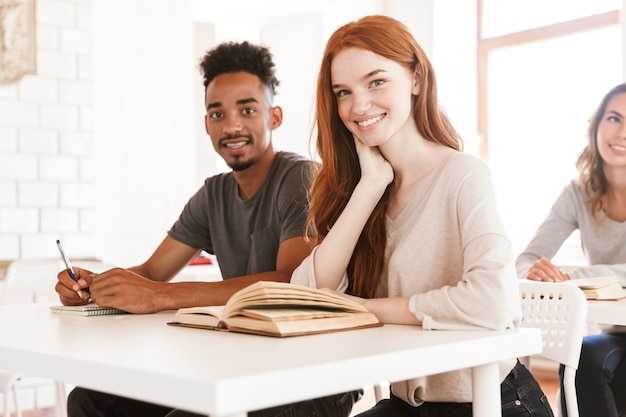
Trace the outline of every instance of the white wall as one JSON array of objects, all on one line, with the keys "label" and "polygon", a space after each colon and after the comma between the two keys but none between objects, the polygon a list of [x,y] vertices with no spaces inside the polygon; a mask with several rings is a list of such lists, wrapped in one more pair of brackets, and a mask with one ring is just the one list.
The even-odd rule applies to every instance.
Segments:
[{"label": "white wall", "polygon": [[71,257],[95,257],[124,266],[143,261],[163,238],[190,195],[199,187],[202,179],[222,168],[216,159],[202,125],[202,87],[197,67],[201,54],[216,43],[228,39],[247,39],[268,44],[274,53],[282,82],[277,100],[285,110],[285,124],[275,133],[276,148],[308,153],[313,89],[323,47],[330,33],[346,21],[371,13],[388,14],[406,23],[432,59],[438,77],[441,102],[465,140],[468,152],[476,152],[476,124],[475,3],[465,0],[243,0],[233,3],[211,0],[37,0],[37,73],[13,83],[0,84],[0,259],[58,257],[53,240],[61,237]]},{"label": "white wall", "polygon": [[[124,1],[94,0],[94,36],[96,71],[96,142],[98,146],[98,256],[107,262],[128,265],[143,261],[163,238],[190,195],[198,188],[205,177],[225,169],[221,160],[215,156],[203,126],[203,89],[196,64],[205,51],[221,41],[246,39],[269,46],[275,58],[280,85],[276,102],[284,108],[285,122],[274,134],[275,148],[310,155],[309,144],[314,87],[323,47],[330,33],[347,21],[372,13],[387,13],[387,7],[400,16],[411,16],[412,25],[420,29],[427,42],[426,49],[432,49],[431,25],[418,25],[419,20],[432,21],[431,0],[413,2],[402,8],[403,1],[356,0],[330,1],[280,2],[286,7],[269,9],[281,12],[264,16],[255,1],[239,4],[228,13],[222,3],[210,0],[185,1],[163,0],[144,0]],[[169,30],[156,33],[163,26]],[[131,23],[142,21],[141,27]],[[269,10],[264,3],[262,10]]]},{"label": "white wall", "polygon": [[73,256],[93,255],[95,251],[96,232],[95,207],[95,158],[93,132],[92,20],[91,0],[38,0],[36,7],[36,51],[37,73],[23,77],[17,81],[0,84],[0,259],[59,257],[54,240],[61,237]]},{"label": "white wall", "polygon": [[[274,52],[282,84],[276,101],[285,108],[285,123],[275,134],[275,147],[307,154],[313,89],[321,52],[328,34],[343,22],[371,13],[385,13],[386,6],[401,15],[403,0],[329,0],[307,1],[273,0],[271,4],[248,0],[231,5],[211,0],[37,0],[37,74],[26,76],[16,82],[0,85],[0,260],[59,257],[53,241],[60,237],[72,258],[96,257],[123,266],[143,261],[161,240],[191,194],[199,187],[203,178],[222,169],[203,130],[202,87],[197,65],[202,52],[225,39],[247,39],[268,44]],[[414,13],[416,4],[430,5],[430,0],[422,0],[406,7]]]},{"label": "white wall", "polygon": [[180,0],[93,0],[94,18],[95,138],[96,142],[98,246],[95,255],[105,261],[126,265],[144,260],[162,239],[186,200],[199,185],[195,179],[195,127],[198,122],[192,111],[198,89],[191,1]]},{"label": "white wall", "polygon": [[620,20],[622,31],[622,41],[623,49],[622,47],[623,60],[624,64],[622,68],[623,74],[623,80],[626,80],[626,55],[624,52],[624,46],[626,46],[626,0],[622,0],[622,6],[620,14]]}]

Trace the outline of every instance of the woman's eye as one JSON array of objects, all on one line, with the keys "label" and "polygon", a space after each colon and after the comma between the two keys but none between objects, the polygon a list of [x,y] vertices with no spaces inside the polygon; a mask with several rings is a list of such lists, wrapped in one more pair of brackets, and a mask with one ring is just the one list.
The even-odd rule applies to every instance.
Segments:
[{"label": "woman's eye", "polygon": [[347,90],[339,90],[335,92],[335,93],[337,97],[341,97],[345,96],[349,94],[349,91]]},{"label": "woman's eye", "polygon": [[384,81],[379,79],[380,80],[375,80],[370,84],[374,87],[380,86],[380,85],[384,84]]}]

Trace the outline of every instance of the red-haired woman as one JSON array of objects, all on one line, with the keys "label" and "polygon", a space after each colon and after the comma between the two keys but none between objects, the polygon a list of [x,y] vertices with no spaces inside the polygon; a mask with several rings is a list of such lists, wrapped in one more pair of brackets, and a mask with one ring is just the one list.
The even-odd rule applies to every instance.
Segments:
[{"label": "red-haired woman", "polygon": [[[309,220],[310,231],[317,245],[292,276],[293,283],[337,290],[362,303],[384,323],[411,324],[428,330],[465,329],[506,329],[520,326],[521,310],[511,245],[497,210],[490,173],[484,161],[461,151],[461,139],[438,104],[435,75],[429,59],[406,27],[395,19],[383,16],[369,16],[340,27],[328,40],[318,80],[316,111],[317,148],[322,162],[312,187]],[[472,416],[471,370],[462,370],[411,380],[391,383],[391,398],[381,401],[362,416]],[[503,416],[553,416],[548,401],[534,378],[522,364],[514,359],[500,363]]]}]

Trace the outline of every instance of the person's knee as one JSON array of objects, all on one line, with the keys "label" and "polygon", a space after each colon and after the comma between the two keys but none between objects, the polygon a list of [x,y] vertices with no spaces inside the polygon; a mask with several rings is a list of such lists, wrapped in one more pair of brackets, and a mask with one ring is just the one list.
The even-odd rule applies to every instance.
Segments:
[{"label": "person's knee", "polygon": [[177,409],[174,409],[164,417],[207,417],[207,415],[205,414],[198,414],[185,411]]},{"label": "person's knee", "polygon": [[593,370],[602,369],[606,361],[607,355],[614,351],[614,347],[612,346],[610,338],[609,338],[604,335],[594,335],[585,337],[581,350],[579,366],[579,372],[586,372],[586,370]]},{"label": "person's knee", "polygon": [[[101,392],[79,387],[75,387],[69,394],[67,400],[67,405],[68,417],[91,417],[94,415],[104,415],[113,403],[117,401],[119,397]],[[112,415],[116,414],[107,414]]]},{"label": "person's knee", "polygon": [[69,394],[67,398],[67,408],[68,416],[72,417],[81,415],[82,411],[87,400],[89,396],[89,391],[83,388],[75,387]]}]

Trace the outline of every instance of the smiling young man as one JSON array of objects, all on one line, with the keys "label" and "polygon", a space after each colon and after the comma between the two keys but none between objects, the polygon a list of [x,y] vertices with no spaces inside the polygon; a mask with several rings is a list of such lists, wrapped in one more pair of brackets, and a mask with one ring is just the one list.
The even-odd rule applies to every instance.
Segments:
[{"label": "smiling young man", "polygon": [[[282,124],[282,108],[272,105],[278,84],[272,57],[267,48],[244,42],[238,43],[230,42],[221,44],[206,53],[199,65],[204,78],[206,112],[205,127],[215,150],[231,168],[230,172],[209,177],[187,204],[161,244],[144,264],[126,269],[115,268],[98,275],[75,267],[78,282],[74,282],[65,271],[60,272],[56,289],[64,305],[86,304],[90,299],[102,306],[116,307],[132,313],[149,313],[192,306],[224,304],[234,292],[259,280],[267,280],[289,282],[292,272],[311,251],[311,245],[304,239],[312,161],[296,154],[276,151],[272,143],[272,132]],[[69,417],[104,416],[185,416],[191,413],[89,390],[78,387],[71,392],[68,401]],[[250,413],[256,417],[325,415],[341,417],[349,415],[358,393],[346,393]],[[215,254],[224,280],[219,282],[168,282],[202,251]],[[82,298],[76,294],[80,288],[83,294]]]}]

